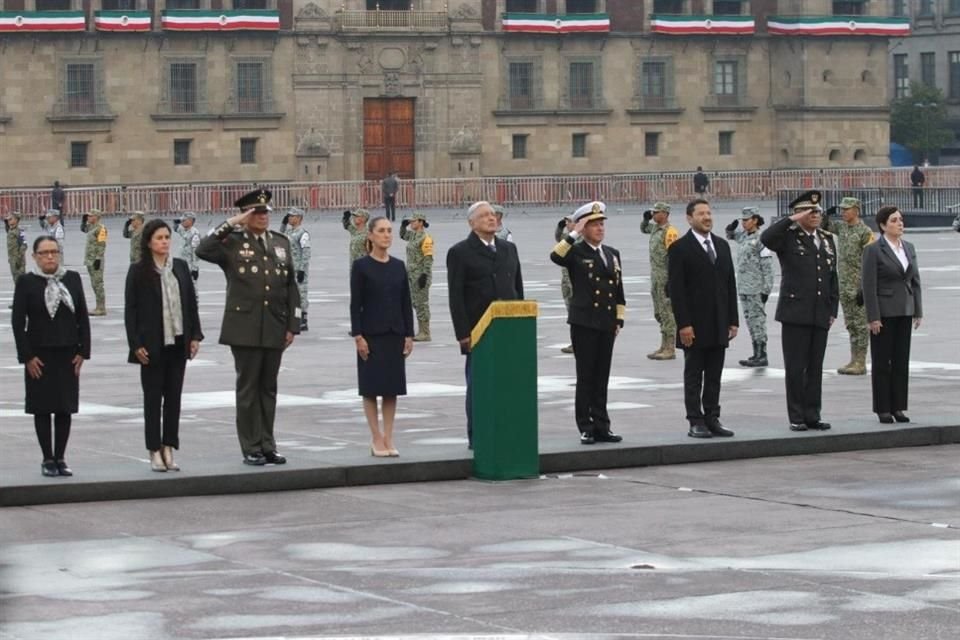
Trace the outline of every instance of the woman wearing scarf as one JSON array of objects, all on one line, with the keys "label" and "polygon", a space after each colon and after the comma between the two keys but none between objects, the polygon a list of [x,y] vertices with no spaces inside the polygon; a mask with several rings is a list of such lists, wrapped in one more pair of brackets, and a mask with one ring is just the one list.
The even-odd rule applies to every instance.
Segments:
[{"label": "woman wearing scarf", "polygon": [[[50,236],[39,236],[33,244],[34,271],[17,278],[13,302],[12,323],[19,362],[25,365],[25,413],[33,415],[36,432],[43,455],[41,471],[44,476],[72,476],[72,472],[64,459],[73,414],[78,412],[80,370],[84,360],[90,357],[90,323],[79,273],[64,270],[61,264],[61,254],[57,240]],[[56,434],[51,439],[51,415]]]},{"label": "woman wearing scarf", "polygon": [[196,356],[202,335],[193,280],[187,262],[170,256],[170,227],[161,220],[152,220],[145,225],[141,238],[140,260],[129,267],[125,287],[125,323],[129,350],[128,362],[141,365],[140,375],[144,398],[145,440],[150,456],[151,469],[158,472],[175,471],[180,469],[173,458],[173,450],[179,448],[179,422],[182,391],[186,361]]}]

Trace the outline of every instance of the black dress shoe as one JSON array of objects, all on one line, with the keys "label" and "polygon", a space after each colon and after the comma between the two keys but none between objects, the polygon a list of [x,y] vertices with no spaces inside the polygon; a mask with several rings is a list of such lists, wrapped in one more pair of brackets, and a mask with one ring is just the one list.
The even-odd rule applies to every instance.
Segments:
[{"label": "black dress shoe", "polygon": [[267,461],[263,453],[259,452],[256,452],[244,455],[243,463],[247,465],[254,466],[261,466],[266,465]]},{"label": "black dress shoe", "polygon": [[262,454],[267,463],[277,465],[281,465],[286,463],[286,458],[275,451],[269,451]]},{"label": "black dress shoe", "polygon": [[622,436],[609,431],[601,433],[594,434],[594,440],[598,442],[617,443],[622,441]]},{"label": "black dress shoe", "polygon": [[736,434],[731,430],[725,429],[717,418],[712,418],[705,421],[708,429],[713,436],[720,437],[731,437]]},{"label": "black dress shoe", "polygon": [[893,415],[889,413],[879,413],[878,418],[879,422],[885,424],[891,424],[895,422]]},{"label": "black dress shoe", "polygon": [[790,423],[789,427],[791,431],[808,431],[808,426],[804,423]]},{"label": "black dress shoe", "polygon": [[894,411],[892,415],[896,422],[901,423],[906,423],[910,422],[909,417],[905,415],[902,411]]},{"label": "black dress shoe", "polygon": [[806,424],[807,428],[811,430],[823,430],[823,431],[831,429],[831,424],[825,422],[819,421],[810,422]]},{"label": "black dress shoe", "polygon": [[58,472],[60,476],[72,476],[73,474],[72,470],[69,467],[63,459],[56,461],[56,465]]},{"label": "black dress shoe", "polygon": [[591,445],[595,444],[596,440],[593,434],[587,432],[583,432],[580,437],[580,443],[583,445]]},{"label": "black dress shoe", "polygon": [[712,438],[713,434],[710,431],[705,424],[691,424],[688,433],[688,437],[699,438]]},{"label": "black dress shoe", "polygon": [[55,461],[51,460],[44,460],[41,465],[41,472],[43,476],[52,477],[59,475],[59,470]]}]

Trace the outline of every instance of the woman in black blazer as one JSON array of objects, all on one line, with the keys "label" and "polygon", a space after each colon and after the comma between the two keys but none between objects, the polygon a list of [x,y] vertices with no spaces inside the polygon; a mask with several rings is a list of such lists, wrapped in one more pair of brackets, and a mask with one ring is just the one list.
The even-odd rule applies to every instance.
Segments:
[{"label": "woman in black blazer", "polygon": [[[12,324],[19,362],[25,365],[25,413],[33,415],[36,433],[44,456],[41,468],[43,476],[72,476],[72,472],[64,459],[73,414],[78,412],[80,370],[84,360],[89,359],[91,342],[89,318],[79,273],[63,270],[58,241],[51,236],[40,236],[33,242],[33,258],[37,266],[33,272],[22,275],[16,281],[13,303]],[[56,435],[51,443],[51,414]]]},{"label": "woman in black blazer", "polygon": [[867,320],[871,334],[873,409],[881,423],[910,422],[904,412],[907,408],[911,330],[920,326],[923,313],[920,277],[915,247],[903,239],[904,223],[903,215],[896,207],[886,206],[879,209],[876,219],[882,238],[867,246],[862,257],[862,288]]},{"label": "woman in black blazer", "polygon": [[[356,342],[359,389],[372,439],[371,455],[378,457],[399,456],[393,442],[393,427],[398,395],[406,395],[405,359],[413,350],[413,314],[407,272],[403,262],[390,256],[388,252],[392,242],[392,226],[384,216],[371,219],[368,226],[371,249],[368,255],[354,261],[351,272],[351,332]],[[383,432],[379,428],[377,396],[382,397],[382,412]]]},{"label": "woman in black blazer", "polygon": [[170,256],[170,227],[161,220],[153,220],[145,225],[141,238],[141,259],[130,266],[126,279],[124,316],[129,350],[128,362],[141,365],[140,375],[144,398],[145,439],[150,455],[152,470],[160,472],[180,470],[173,458],[173,449],[179,449],[179,421],[182,391],[186,361],[196,356],[202,336],[194,284],[188,265],[182,260]]}]

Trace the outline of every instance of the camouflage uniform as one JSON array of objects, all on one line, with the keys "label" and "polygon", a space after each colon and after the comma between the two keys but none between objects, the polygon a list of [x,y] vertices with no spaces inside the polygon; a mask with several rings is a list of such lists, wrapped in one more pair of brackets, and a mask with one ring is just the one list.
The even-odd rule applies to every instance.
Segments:
[{"label": "camouflage uniform", "polygon": [[[352,266],[354,261],[368,254],[366,244],[368,233],[365,223],[369,221],[369,213],[363,209],[359,209],[352,213],[345,212],[343,223],[344,229],[350,233],[349,252],[349,264],[348,271],[352,271]],[[364,220],[364,224],[359,227],[356,226],[356,221],[361,218]]]},{"label": "camouflage uniform", "polygon": [[[726,238],[737,241],[736,276],[739,297],[753,345],[753,357],[740,361],[741,366],[767,366],[766,349],[767,339],[765,302],[773,288],[773,275],[772,254],[761,244],[758,229],[748,232],[741,228],[737,228],[739,221],[735,221],[726,228]],[[759,210],[755,207],[748,207],[743,209],[741,220],[747,220],[759,215]]]},{"label": "camouflage uniform", "polygon": [[[295,227],[282,225],[280,230],[290,239],[291,253],[298,290],[300,294],[302,315],[300,324],[302,332],[307,329],[307,316],[309,303],[308,299],[309,267],[311,256],[311,249],[310,234],[301,224]],[[299,216],[302,222],[304,211],[294,208],[289,212],[289,216]]]},{"label": "camouflage uniform", "polygon": [[201,234],[196,228],[195,224],[188,229],[181,224],[177,226],[176,231],[181,238],[180,258],[186,262],[191,273],[196,281],[199,268],[199,260],[196,254],[196,250],[199,245],[202,238]]},{"label": "camouflage uniform", "polygon": [[106,227],[100,222],[98,217],[97,223],[88,227],[84,260],[84,264],[87,268],[96,300],[96,308],[89,315],[106,315],[105,304],[104,277],[104,269],[105,253],[108,234]]},{"label": "camouflage uniform", "polygon": [[25,260],[27,245],[24,233],[19,224],[21,218],[19,214],[12,214],[10,218],[16,220],[18,224],[9,226],[7,233],[7,247],[8,261],[12,277],[15,284],[19,276],[25,274]]},{"label": "camouflage uniform", "polygon": [[[843,312],[845,324],[850,340],[851,362],[837,370],[839,374],[858,375],[866,375],[866,355],[869,342],[869,332],[864,305],[856,301],[861,290],[862,257],[865,247],[875,240],[872,230],[862,220],[857,219],[854,224],[824,216],[823,227],[837,237],[838,261],[838,272],[840,288],[840,301]],[[839,209],[860,208],[860,201],[854,198],[842,198]]]},{"label": "camouflage uniform", "polygon": [[[651,293],[653,301],[655,318],[660,326],[662,340],[660,348],[656,351],[647,355],[648,359],[675,359],[676,324],[670,301],[666,291],[668,278],[667,259],[667,251],[670,245],[678,239],[679,233],[668,221],[659,226],[645,215],[641,227],[642,232],[650,235]],[[667,203],[657,202],[650,213],[662,212],[669,213],[671,209]]]},{"label": "camouflage uniform", "polygon": [[[60,213],[55,210],[48,210],[45,217],[40,219],[40,226],[43,232],[56,240],[60,251],[61,264],[65,264],[64,242],[65,234],[64,229],[59,219]],[[48,220],[47,218],[54,215],[58,217],[57,222],[52,224]]]},{"label": "camouflage uniform", "polygon": [[[434,258],[434,242],[432,237],[426,230],[428,223],[424,214],[415,212],[410,220],[403,220],[401,226],[400,237],[407,242],[406,253],[406,265],[411,295],[411,302],[416,314],[419,329],[417,334],[414,338],[415,341],[431,341],[430,327],[429,289],[432,283],[432,270]],[[413,220],[421,220],[425,224],[420,230],[414,231],[408,228],[408,223]]]},{"label": "camouflage uniform", "polygon": [[512,242],[512,234],[509,229],[503,225],[503,219],[506,215],[505,208],[498,204],[491,205],[498,220],[498,228],[495,234],[496,237],[503,240]]}]

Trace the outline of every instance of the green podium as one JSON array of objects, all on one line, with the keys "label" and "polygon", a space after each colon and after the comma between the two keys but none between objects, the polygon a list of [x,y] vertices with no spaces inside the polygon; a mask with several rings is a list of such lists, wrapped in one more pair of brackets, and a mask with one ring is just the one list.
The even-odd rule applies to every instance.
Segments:
[{"label": "green podium", "polygon": [[539,476],[536,338],[537,303],[533,301],[494,301],[471,332],[471,366],[473,438],[474,454],[473,473],[476,478],[491,480],[506,480]]}]

